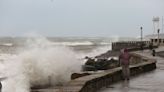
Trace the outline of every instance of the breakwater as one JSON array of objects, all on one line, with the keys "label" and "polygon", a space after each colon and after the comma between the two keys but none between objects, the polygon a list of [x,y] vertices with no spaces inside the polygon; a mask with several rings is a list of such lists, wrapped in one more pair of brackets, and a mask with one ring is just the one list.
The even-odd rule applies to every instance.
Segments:
[{"label": "breakwater", "polygon": [[120,54],[120,50],[124,48],[127,48],[129,52],[130,50],[130,52],[133,51],[143,50],[150,49],[151,50],[155,48],[158,48],[158,46],[151,43],[151,41],[141,41],[143,42],[139,41],[125,41],[121,42],[113,42],[112,45],[112,49],[108,51],[97,56],[94,57],[97,58],[106,58],[110,57],[117,56]]},{"label": "breakwater", "polygon": [[[96,72],[89,75],[89,74],[85,76],[81,77],[75,79],[70,81],[58,90],[58,92],[95,92],[103,87],[105,87],[113,83],[121,80],[122,78],[122,71],[121,67],[116,67],[118,68],[112,68],[114,69],[107,70],[100,72]],[[131,76],[133,76],[146,72],[153,70],[156,68],[156,60],[151,58],[146,57],[135,53],[131,53],[132,57],[133,57],[130,63],[132,64],[130,66]]]},{"label": "breakwater", "polygon": [[151,42],[149,41],[123,41],[121,42],[113,42],[112,45],[112,50],[117,51],[118,51],[123,48],[140,48],[142,46],[144,47],[142,48],[147,47],[149,46]]}]

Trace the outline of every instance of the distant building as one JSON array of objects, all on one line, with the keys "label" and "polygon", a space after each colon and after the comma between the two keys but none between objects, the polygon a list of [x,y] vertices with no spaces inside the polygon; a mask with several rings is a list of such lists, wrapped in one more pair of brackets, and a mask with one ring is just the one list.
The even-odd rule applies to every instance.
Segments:
[{"label": "distant building", "polygon": [[158,34],[154,34],[145,36],[145,38],[150,40],[153,44],[154,45],[164,45],[164,33],[159,34],[159,36],[158,38]]}]

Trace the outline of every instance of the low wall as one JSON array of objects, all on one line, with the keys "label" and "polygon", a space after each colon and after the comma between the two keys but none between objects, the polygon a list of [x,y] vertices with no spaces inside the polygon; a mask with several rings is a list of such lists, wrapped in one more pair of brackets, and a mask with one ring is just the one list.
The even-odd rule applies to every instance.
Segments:
[{"label": "low wall", "polygon": [[[121,67],[117,67],[119,68],[116,68],[104,71],[100,73],[97,73],[82,77],[72,80],[62,87],[59,91],[60,92],[95,92],[101,88],[109,85],[117,81],[120,81],[122,78],[122,71]],[[141,73],[153,70],[156,68],[156,60],[152,59],[133,53],[132,56],[136,58],[133,58],[132,62],[137,60],[137,61],[141,62],[130,66],[131,76],[137,75]]]},{"label": "low wall", "polygon": [[119,49],[128,48],[136,48],[141,46],[142,43],[144,47],[145,46],[149,46],[150,42],[151,41],[124,41],[120,42],[113,42],[112,45],[112,50],[117,51],[121,50]]}]

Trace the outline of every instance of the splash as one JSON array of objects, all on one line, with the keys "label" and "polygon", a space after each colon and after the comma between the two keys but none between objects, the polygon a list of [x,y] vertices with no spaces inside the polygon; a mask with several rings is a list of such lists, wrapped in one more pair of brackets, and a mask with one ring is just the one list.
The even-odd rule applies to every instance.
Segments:
[{"label": "splash", "polygon": [[[90,57],[94,57],[103,53],[105,53],[110,50],[111,50],[111,45],[105,45],[107,46],[102,46],[96,49],[91,52],[86,54],[86,55]],[[83,57],[84,57],[84,56],[83,55]]]},{"label": "splash", "polygon": [[45,38],[41,37],[37,38],[31,38],[27,40],[26,46],[19,50],[19,53],[16,55],[9,56],[8,59],[4,61],[5,63],[6,71],[5,76],[9,77],[8,78],[8,79],[4,81],[4,84],[2,92],[30,92],[30,87],[40,85],[45,85],[49,84],[54,85],[64,84],[66,82],[70,80],[70,75],[74,72],[78,72],[80,71],[81,63],[76,56],[77,56],[75,53],[68,48],[63,46],[55,46],[49,41]]}]

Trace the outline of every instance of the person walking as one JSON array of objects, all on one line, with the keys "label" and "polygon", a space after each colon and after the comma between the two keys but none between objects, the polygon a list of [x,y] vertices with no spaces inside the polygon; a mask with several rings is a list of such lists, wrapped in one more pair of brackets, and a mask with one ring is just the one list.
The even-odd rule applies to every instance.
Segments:
[{"label": "person walking", "polygon": [[152,51],[152,56],[155,56],[156,54],[156,52],[154,48]]},{"label": "person walking", "polygon": [[0,81],[0,92],[2,92],[2,83]]},{"label": "person walking", "polygon": [[124,79],[129,80],[130,76],[130,72],[129,65],[130,61],[129,63],[130,57],[130,55],[127,49],[126,48],[122,50],[121,49],[121,53],[119,57],[119,61],[122,68],[123,78]]}]

